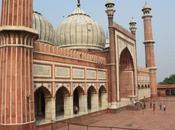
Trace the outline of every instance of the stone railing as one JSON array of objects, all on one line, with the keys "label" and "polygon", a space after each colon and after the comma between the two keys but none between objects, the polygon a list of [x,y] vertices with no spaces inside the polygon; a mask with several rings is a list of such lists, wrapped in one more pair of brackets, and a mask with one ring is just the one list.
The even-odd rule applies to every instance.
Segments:
[{"label": "stone railing", "polygon": [[59,46],[56,46],[44,43],[36,42],[34,45],[34,50],[35,52],[39,52],[47,54],[52,54],[56,56],[61,56],[74,59],[79,60],[88,61],[86,62],[91,62],[99,64],[101,64],[105,65],[107,62],[105,57],[99,56],[92,54],[88,54],[88,52],[84,52],[80,51],[67,49],[58,47]]}]

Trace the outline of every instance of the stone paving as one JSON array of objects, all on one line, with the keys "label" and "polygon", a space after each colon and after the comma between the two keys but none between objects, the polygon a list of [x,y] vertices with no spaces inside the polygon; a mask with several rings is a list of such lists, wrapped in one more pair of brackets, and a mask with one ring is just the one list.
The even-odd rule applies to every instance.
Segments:
[{"label": "stone paving", "polygon": [[[156,108],[154,112],[152,107],[151,109],[150,106],[150,102],[147,102],[146,105],[146,109],[138,110],[123,110],[119,112],[115,113],[108,113],[94,117],[91,117],[88,119],[81,120],[76,122],[82,124],[92,126],[118,127],[133,128],[138,128],[138,130],[142,129],[145,130],[175,130],[175,97],[167,97],[163,98],[159,98],[156,103]],[[87,130],[87,127],[83,126],[80,126],[70,125],[69,130]],[[89,127],[88,130],[123,130],[114,128],[110,129],[111,128],[99,128]],[[165,104],[166,108],[166,111],[160,110],[159,105],[161,104]],[[67,126],[59,130],[68,130]]]}]

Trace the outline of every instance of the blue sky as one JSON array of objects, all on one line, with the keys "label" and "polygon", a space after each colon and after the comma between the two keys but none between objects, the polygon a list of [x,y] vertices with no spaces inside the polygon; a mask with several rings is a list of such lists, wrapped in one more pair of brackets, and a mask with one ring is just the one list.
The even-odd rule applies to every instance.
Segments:
[{"label": "blue sky", "polygon": [[[158,73],[157,76],[159,81],[163,79],[171,74],[175,73],[175,45],[174,41],[175,33],[174,34],[175,28],[175,10],[174,6],[175,4],[175,0],[147,0],[147,3],[151,6],[152,10],[153,20],[152,18],[153,23],[154,39],[156,43],[155,44],[156,61],[158,69]],[[138,64],[140,66],[144,66],[145,62],[143,39],[143,22],[141,18],[142,17],[142,13],[141,9],[144,7],[145,0],[114,0],[116,5],[115,7],[116,11],[115,16],[115,21],[126,28],[129,28],[128,24],[132,16],[137,22],[137,44]],[[34,0],[34,10],[39,12],[43,14],[56,28],[63,19],[75,9],[76,4],[76,0]],[[107,16],[106,18],[104,3],[105,5],[105,0],[81,0],[81,8],[87,13],[95,20],[102,25],[105,31],[107,30]]]}]

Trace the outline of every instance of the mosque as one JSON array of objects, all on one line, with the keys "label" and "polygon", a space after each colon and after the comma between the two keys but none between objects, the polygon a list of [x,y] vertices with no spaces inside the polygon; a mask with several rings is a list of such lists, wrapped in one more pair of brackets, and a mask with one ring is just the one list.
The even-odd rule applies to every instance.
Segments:
[{"label": "mosque", "polygon": [[68,119],[102,111],[109,110],[114,111],[130,104],[134,101],[157,96],[156,69],[154,50],[154,44],[151,20],[151,9],[146,3],[142,10],[143,12],[144,33],[145,59],[146,67],[138,67],[137,63],[136,40],[136,23],[133,19],[129,24],[130,26],[129,30],[124,28],[114,21],[115,3],[111,0],[107,0],[105,5],[108,22],[109,36],[105,36],[103,28],[91,18],[89,14],[84,12],[78,0],[75,10],[62,21],[56,30],[52,25],[43,15],[37,12],[33,12],[33,0],[2,0],[2,6],[0,28],[0,130],[50,130],[51,122],[57,122]]}]

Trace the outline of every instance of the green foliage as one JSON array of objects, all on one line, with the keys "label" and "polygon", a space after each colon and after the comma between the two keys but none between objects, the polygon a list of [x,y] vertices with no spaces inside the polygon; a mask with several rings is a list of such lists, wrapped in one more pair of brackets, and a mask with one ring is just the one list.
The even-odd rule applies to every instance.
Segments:
[{"label": "green foliage", "polygon": [[161,81],[161,84],[175,84],[175,74],[174,74],[170,75],[170,76],[165,78],[162,83]]}]

